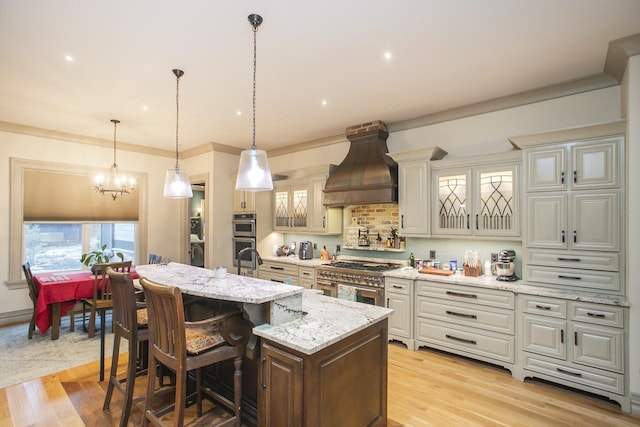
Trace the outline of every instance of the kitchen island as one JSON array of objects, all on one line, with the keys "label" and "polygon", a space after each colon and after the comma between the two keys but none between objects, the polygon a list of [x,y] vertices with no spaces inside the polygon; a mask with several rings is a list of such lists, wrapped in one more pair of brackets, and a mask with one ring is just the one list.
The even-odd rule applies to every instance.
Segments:
[{"label": "kitchen island", "polygon": [[[165,265],[137,266],[138,275],[157,283],[179,286],[183,294],[202,299],[215,305],[224,304],[239,308],[243,314],[243,325],[235,325],[246,337],[247,349],[243,366],[243,423],[248,425],[307,426],[362,425],[386,426],[387,382],[387,318],[392,313],[390,309],[326,297],[300,287],[229,274],[220,278],[215,278],[215,271],[176,263]],[[214,369],[209,375],[219,377]]]}]

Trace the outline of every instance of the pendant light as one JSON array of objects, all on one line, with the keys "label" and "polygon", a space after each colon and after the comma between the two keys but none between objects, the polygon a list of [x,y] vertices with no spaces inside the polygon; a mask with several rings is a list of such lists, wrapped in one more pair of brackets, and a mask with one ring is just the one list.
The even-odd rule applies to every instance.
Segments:
[{"label": "pendant light", "polygon": [[132,177],[128,178],[124,175],[120,173],[116,159],[116,130],[117,124],[121,122],[116,119],[112,119],[111,121],[114,127],[113,159],[113,163],[109,170],[104,174],[99,174],[95,179],[94,190],[103,195],[110,195],[114,201],[120,196],[126,194],[130,194],[135,188],[135,181]]},{"label": "pendant light", "polygon": [[164,190],[164,197],[178,199],[193,197],[191,186],[187,171],[184,169],[180,169],[178,159],[178,142],[179,120],[179,79],[185,73],[179,69],[173,69],[173,72],[176,77],[176,159],[175,168],[167,169]]},{"label": "pendant light", "polygon": [[257,30],[263,21],[262,16],[255,14],[250,14],[248,19],[253,28],[253,43],[254,47],[253,54],[253,134],[252,145],[249,150],[243,150],[241,154],[236,183],[236,190],[255,191],[268,191],[273,189],[273,184],[266,153],[265,151],[257,149],[255,140],[256,130],[256,36]]}]

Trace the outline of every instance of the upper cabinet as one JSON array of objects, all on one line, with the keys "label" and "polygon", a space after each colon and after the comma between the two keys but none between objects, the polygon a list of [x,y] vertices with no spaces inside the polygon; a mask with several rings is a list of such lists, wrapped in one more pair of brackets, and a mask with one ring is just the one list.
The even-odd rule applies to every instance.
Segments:
[{"label": "upper cabinet", "polygon": [[255,196],[255,192],[246,191],[242,190],[234,190],[234,202],[233,207],[234,213],[254,212],[256,211]]},{"label": "upper cabinet", "polygon": [[287,179],[274,182],[273,199],[273,231],[298,232],[324,234],[342,234],[342,208],[328,208],[324,206],[323,192],[328,173],[328,166],[305,171],[305,176],[298,173],[289,174]]},{"label": "upper cabinet", "polygon": [[519,152],[512,152],[505,155],[486,157],[472,161],[440,162],[433,165],[432,180],[433,197],[432,210],[432,234],[440,236],[452,235],[457,236],[514,237],[520,236],[519,206],[519,173],[521,156]]},{"label": "upper cabinet", "polygon": [[442,159],[448,153],[438,147],[421,150],[393,153],[388,154],[398,163],[398,185],[399,231],[402,236],[428,236],[430,232],[430,212],[429,208],[431,197],[429,185],[430,179],[430,161]]},{"label": "upper cabinet", "polygon": [[620,171],[618,165],[620,145],[620,138],[607,138],[589,142],[575,142],[557,146],[533,148],[527,151],[525,156],[527,167],[526,191],[530,192],[545,191],[557,191],[587,189],[618,188]]}]

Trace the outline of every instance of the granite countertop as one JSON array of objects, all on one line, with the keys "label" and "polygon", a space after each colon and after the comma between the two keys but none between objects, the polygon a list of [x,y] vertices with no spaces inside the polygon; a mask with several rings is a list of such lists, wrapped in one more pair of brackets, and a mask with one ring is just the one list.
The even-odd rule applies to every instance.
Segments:
[{"label": "granite countertop", "polygon": [[305,288],[270,281],[227,273],[224,278],[214,278],[215,271],[208,269],[177,263],[170,263],[166,265],[158,264],[136,266],[136,271],[140,277],[145,277],[151,281],[161,284],[179,286],[182,292],[190,295],[236,302],[260,304],[296,295],[301,294]]},{"label": "granite countertop", "polygon": [[269,261],[280,262],[288,264],[292,264],[300,266],[309,267],[314,267],[331,262],[328,260],[320,260],[319,258],[315,258],[306,260],[302,260],[297,257],[299,256],[289,256],[285,257],[271,256],[262,256],[263,261]]},{"label": "granite countertop", "polygon": [[305,313],[301,318],[276,326],[265,324],[258,326],[253,329],[254,334],[305,354],[310,355],[339,341],[375,323],[388,317],[393,311],[392,309],[354,302],[325,296],[316,290],[305,290],[302,296],[302,309]]},{"label": "granite countertop", "polygon": [[510,291],[516,294],[524,294],[550,297],[578,301],[590,302],[620,306],[629,307],[630,303],[626,297],[614,295],[593,293],[580,291],[552,289],[539,286],[530,285],[525,281],[521,280],[513,282],[507,282],[499,281],[493,276],[483,276],[473,277],[456,274],[449,276],[443,276],[419,273],[416,269],[409,267],[384,272],[384,276],[416,280],[430,281],[467,286],[471,286]]}]

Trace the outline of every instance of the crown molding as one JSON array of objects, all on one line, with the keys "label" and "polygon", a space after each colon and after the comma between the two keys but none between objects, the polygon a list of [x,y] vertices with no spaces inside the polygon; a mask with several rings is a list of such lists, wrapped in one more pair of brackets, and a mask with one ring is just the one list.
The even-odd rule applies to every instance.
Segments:
[{"label": "crown molding", "polygon": [[604,67],[604,72],[615,77],[619,84],[622,80],[628,63],[628,59],[633,56],[640,55],[640,33],[612,41],[610,41]]}]

